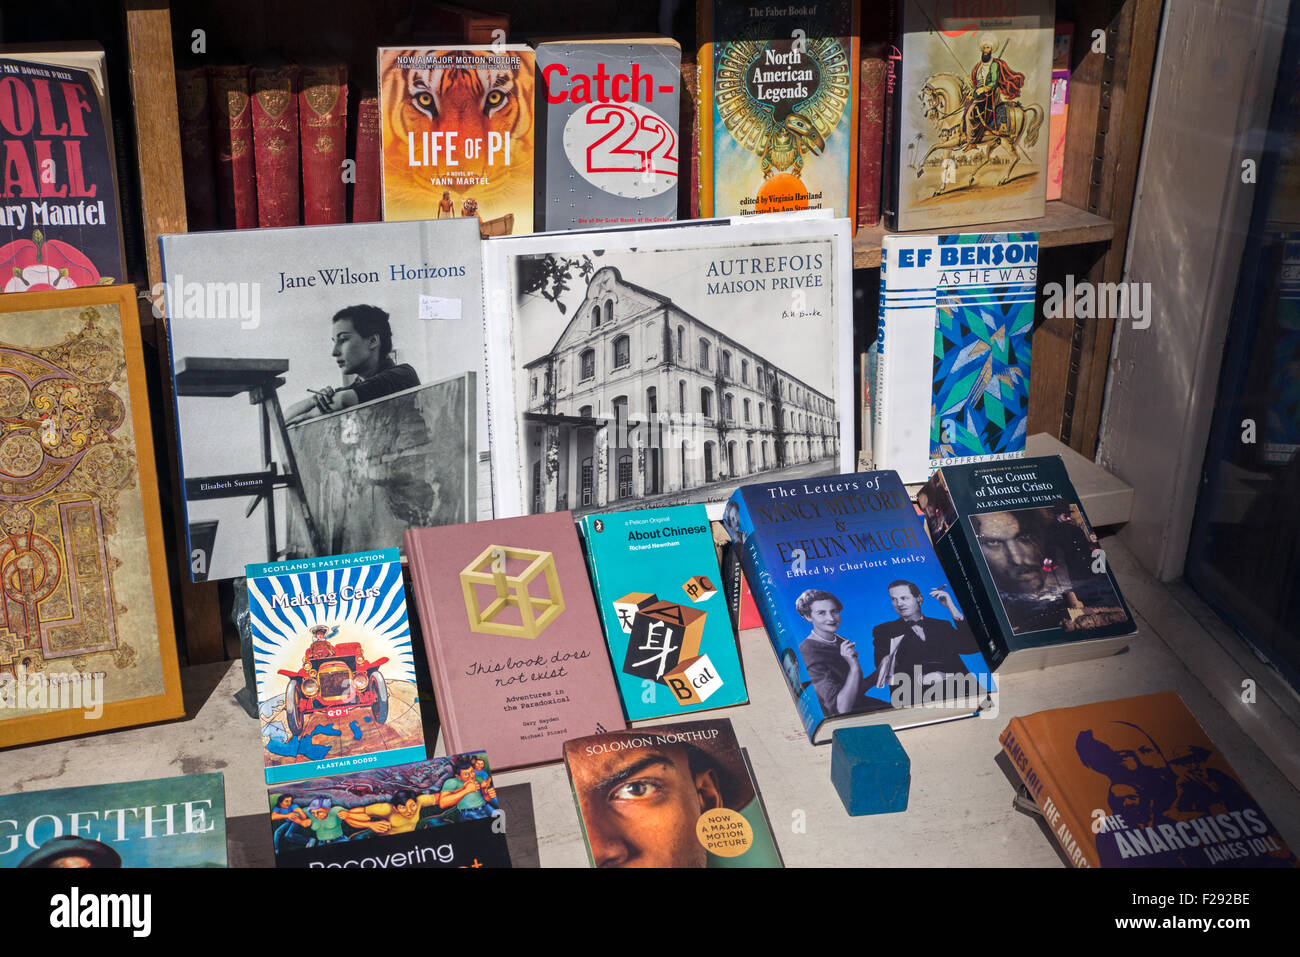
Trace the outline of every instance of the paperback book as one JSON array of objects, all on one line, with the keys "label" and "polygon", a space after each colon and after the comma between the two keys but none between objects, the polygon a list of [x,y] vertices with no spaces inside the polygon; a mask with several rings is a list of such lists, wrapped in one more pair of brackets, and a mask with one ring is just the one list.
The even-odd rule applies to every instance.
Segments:
[{"label": "paperback book", "polygon": [[669,716],[745,703],[748,698],[709,521],[703,504],[631,511],[594,513],[584,517],[580,523],[594,591],[626,716],[632,721]]},{"label": "paperback book", "polygon": [[596,867],[721,868],[725,867],[776,868],[783,866],[754,777],[729,719],[711,719],[594,735],[565,742],[564,756],[590,861]]},{"label": "paperback book", "polygon": [[1296,867],[1297,858],[1176,692],[1167,692],[1047,711],[1011,719],[1001,738],[1002,747],[1038,806],[1065,858],[1076,868],[1117,867]]},{"label": "paperback book", "polygon": [[964,605],[959,603],[896,472],[880,471],[742,486],[728,503],[725,522],[749,582],[764,626],[796,702],[799,717],[812,744],[831,740],[827,720],[852,717],[855,723],[886,722],[897,728],[995,708],[990,668],[980,652]]},{"label": "paperback book", "polygon": [[878,334],[875,347],[873,462],[875,467],[896,470],[906,484],[922,483],[939,465],[998,460],[1024,455],[1027,434],[1030,364],[1037,281],[1038,233],[887,236],[883,237]]},{"label": "paperback book", "polygon": [[931,539],[961,603],[979,622],[976,631],[989,664],[1002,671],[1021,670],[1115,653],[1127,645],[1136,628],[1098,538],[1091,527],[1059,455],[996,464],[943,466],[918,493]]},{"label": "paperback book", "polygon": [[386,767],[357,770],[268,789],[268,802],[276,866],[288,868],[469,868],[511,866],[505,831],[505,819],[498,801],[491,768],[485,752],[473,752]]},{"label": "paperback book", "polygon": [[247,566],[249,617],[267,783],[276,784],[312,776],[422,761],[425,751],[410,630],[398,551],[392,550]]}]

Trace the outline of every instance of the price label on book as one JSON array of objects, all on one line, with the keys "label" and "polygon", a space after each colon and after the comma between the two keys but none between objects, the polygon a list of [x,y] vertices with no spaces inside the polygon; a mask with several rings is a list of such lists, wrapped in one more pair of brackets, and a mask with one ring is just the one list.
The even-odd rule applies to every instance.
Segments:
[{"label": "price label on book", "polygon": [[601,190],[626,198],[648,198],[665,192],[678,181],[678,140],[674,127],[652,110],[635,103],[594,103],[574,112],[565,125],[563,139],[566,157],[582,177]]}]

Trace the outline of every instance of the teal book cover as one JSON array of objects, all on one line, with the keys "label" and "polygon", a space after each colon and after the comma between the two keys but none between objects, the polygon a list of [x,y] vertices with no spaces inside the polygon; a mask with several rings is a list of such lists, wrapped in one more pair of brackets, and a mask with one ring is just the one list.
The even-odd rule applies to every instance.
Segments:
[{"label": "teal book cover", "polygon": [[0,796],[0,868],[133,868],[226,867],[227,861],[224,783],[221,773],[206,773],[160,779],[29,792]]},{"label": "teal book cover", "polygon": [[624,709],[630,721],[677,715],[746,703],[748,697],[720,575],[716,549],[704,504],[593,514],[583,517],[581,526],[588,563]]}]

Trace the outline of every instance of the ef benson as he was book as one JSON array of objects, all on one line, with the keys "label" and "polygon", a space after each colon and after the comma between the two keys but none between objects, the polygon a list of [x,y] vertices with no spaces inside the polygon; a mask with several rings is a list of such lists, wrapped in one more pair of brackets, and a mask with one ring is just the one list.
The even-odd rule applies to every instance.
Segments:
[{"label": "ef benson as he was book", "polygon": [[937,709],[933,717],[951,716],[954,710],[974,711],[993,689],[987,664],[979,652],[964,606],[958,603],[896,472],[882,471],[742,486],[728,503],[724,519],[768,633],[811,742],[830,741],[824,721],[848,715],[886,721],[898,727],[926,721],[923,710],[899,714],[902,708]]},{"label": "ef benson as he was book", "polygon": [[1126,646],[1136,629],[1098,540],[1085,515],[1059,455],[991,465],[958,465],[941,467],[917,495],[939,558],[958,590],[959,602],[976,617],[985,655],[995,669],[1018,670],[1112,654]]},{"label": "ef benson as he was book", "polygon": [[1297,858],[1175,691],[1048,711],[1011,719],[1000,741],[1069,862],[1076,867],[1296,867]]}]

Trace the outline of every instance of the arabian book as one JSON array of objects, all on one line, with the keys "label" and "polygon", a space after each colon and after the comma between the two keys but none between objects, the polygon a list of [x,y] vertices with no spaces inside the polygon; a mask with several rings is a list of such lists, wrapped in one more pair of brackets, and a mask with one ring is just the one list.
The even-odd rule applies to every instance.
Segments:
[{"label": "arabian book", "polygon": [[538,231],[674,221],[677,215],[679,171],[683,167],[679,123],[681,51],[677,42],[666,36],[556,37],[536,44],[538,140],[535,207]]},{"label": "arabian book", "polygon": [[348,224],[267,230],[169,235],[160,239],[177,414],[179,459],[191,545],[206,526],[212,564],[196,559],[189,570],[194,580],[238,578],[246,564],[399,547],[407,527],[469,521],[492,516],[492,458],[488,442],[481,284],[480,241],[472,220],[436,222]]},{"label": "arabian book", "polygon": [[588,514],[580,524],[596,600],[626,715],[630,721],[671,716],[745,703],[748,697],[706,508],[697,504],[672,507]]},{"label": "arabian book", "polygon": [[593,732],[622,729],[625,723],[572,514],[566,512],[434,528],[413,528],[406,533],[406,551],[431,671],[445,748],[462,752],[476,742],[490,752],[499,770],[560,761],[565,740]]},{"label": "arabian book", "polygon": [[966,225],[1043,217],[1047,190],[1054,16],[1055,0],[1013,0],[994,9],[972,10],[958,0],[894,0],[900,6],[895,22],[894,44],[899,53],[887,116],[882,204],[886,227],[900,231],[949,229]]},{"label": "arabian book", "polygon": [[699,0],[698,14],[700,217],[828,208],[835,216],[856,218],[857,194],[859,33],[857,0],[823,0],[818,4],[750,5],[723,0]]},{"label": "arabian book", "polygon": [[755,602],[811,743],[830,741],[829,719],[852,719],[853,723],[885,722],[899,728],[991,708],[994,688],[989,667],[979,650],[966,607],[959,603],[896,471],[879,471],[741,486],[728,504],[727,526],[747,579],[754,584]]},{"label": "arabian book", "polygon": [[998,460],[1025,454],[1031,350],[1037,282],[1038,233],[889,236],[883,238],[874,393],[873,465],[898,471],[906,484],[922,483],[940,465]]},{"label": "arabian book", "polygon": [[168,778],[24,792],[0,796],[0,868],[223,868],[227,866],[225,799],[222,773],[200,773]]},{"label": "arabian book", "polygon": [[534,50],[524,44],[504,44],[488,46],[379,47],[378,52],[379,105],[382,128],[382,202],[385,221],[466,217],[477,224],[483,238],[533,232],[534,225],[535,79]]},{"label": "arabian book", "polygon": [[564,758],[590,863],[597,868],[779,868],[783,865],[752,769],[729,720],[721,718],[602,733],[565,742]]},{"label": "arabian book", "polygon": [[409,763],[426,758],[412,644],[398,549],[247,566],[249,620],[267,784],[275,784],[323,774]]},{"label": "arabian book", "polygon": [[1298,861],[1278,831],[1176,692],[1158,693],[1013,717],[1000,737],[1003,750],[1036,803],[1067,861],[1076,868],[1117,867],[1296,867]]},{"label": "arabian book", "polygon": [[988,662],[1001,672],[1016,671],[1113,654],[1126,647],[1137,630],[1097,536],[1090,525],[1059,455],[998,463],[942,466],[918,493],[931,539],[960,601],[980,623],[976,631]]},{"label": "arabian book", "polygon": [[474,868],[511,866],[505,831],[506,819],[497,797],[492,766],[482,751],[376,768],[370,767],[269,788],[268,795],[269,820],[276,868]]}]

